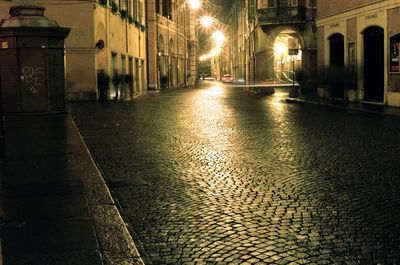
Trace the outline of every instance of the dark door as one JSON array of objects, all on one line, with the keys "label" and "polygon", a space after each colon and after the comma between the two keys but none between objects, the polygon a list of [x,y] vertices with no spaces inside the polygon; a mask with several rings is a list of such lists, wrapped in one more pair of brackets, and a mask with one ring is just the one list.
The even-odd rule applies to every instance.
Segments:
[{"label": "dark door", "polygon": [[139,71],[139,59],[135,58],[135,87],[134,89],[135,93],[139,93],[140,91],[140,87],[139,80],[140,82],[139,78],[140,80]]},{"label": "dark door", "polygon": [[128,64],[129,78],[130,76],[129,81],[129,89],[130,97],[132,98],[134,93],[132,92],[134,92],[133,85],[134,82],[133,77],[133,58],[131,57],[129,57]]},{"label": "dark door", "polygon": [[344,36],[340,34],[334,34],[329,38],[330,44],[330,69],[329,88],[331,92],[331,96],[335,98],[344,98],[344,82],[340,82],[343,80],[340,74],[343,70],[344,66]]},{"label": "dark door", "polygon": [[364,38],[364,99],[370,101],[377,101],[382,102],[384,95],[384,30],[379,27],[374,26],[370,27],[363,32]]}]

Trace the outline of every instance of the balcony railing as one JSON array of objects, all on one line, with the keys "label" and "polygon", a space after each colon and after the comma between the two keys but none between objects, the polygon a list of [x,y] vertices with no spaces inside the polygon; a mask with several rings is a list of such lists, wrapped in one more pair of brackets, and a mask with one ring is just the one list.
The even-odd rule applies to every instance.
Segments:
[{"label": "balcony railing", "polygon": [[259,18],[258,18],[260,22],[271,22],[269,23],[277,22],[281,23],[282,22],[298,22],[306,20],[306,7],[302,6],[298,6],[296,7],[281,7],[275,8],[259,9],[258,12]]}]

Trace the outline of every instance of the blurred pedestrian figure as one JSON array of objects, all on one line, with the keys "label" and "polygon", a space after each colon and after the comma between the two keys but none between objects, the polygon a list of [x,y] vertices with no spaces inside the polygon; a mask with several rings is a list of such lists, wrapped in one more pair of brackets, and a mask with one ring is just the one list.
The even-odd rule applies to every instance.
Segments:
[{"label": "blurred pedestrian figure", "polygon": [[99,94],[99,98],[101,102],[105,102],[105,101],[107,97],[109,86],[109,78],[107,74],[105,73],[103,69],[99,69],[97,73],[97,78]]},{"label": "blurred pedestrian figure", "polygon": [[114,99],[118,99],[119,90],[120,78],[120,77],[117,70],[115,68],[113,75],[112,81],[115,89],[115,95]]}]

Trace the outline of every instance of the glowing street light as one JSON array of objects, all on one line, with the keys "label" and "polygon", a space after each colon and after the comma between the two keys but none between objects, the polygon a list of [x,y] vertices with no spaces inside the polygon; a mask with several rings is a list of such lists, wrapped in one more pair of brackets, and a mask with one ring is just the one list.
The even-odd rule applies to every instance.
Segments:
[{"label": "glowing street light", "polygon": [[287,52],[287,47],[284,43],[280,42],[277,42],[274,46],[274,53],[277,58],[280,58],[281,56],[281,55],[285,54],[286,50]]},{"label": "glowing street light", "polygon": [[203,27],[208,28],[213,24],[214,19],[212,17],[208,16],[205,16],[200,18],[200,23]]},{"label": "glowing street light", "polygon": [[216,31],[212,34],[212,38],[214,39],[217,46],[221,46],[222,44],[225,40],[226,39],[224,35],[221,31]]},{"label": "glowing street light", "polygon": [[196,9],[200,8],[200,0],[188,0],[188,3],[191,9]]}]

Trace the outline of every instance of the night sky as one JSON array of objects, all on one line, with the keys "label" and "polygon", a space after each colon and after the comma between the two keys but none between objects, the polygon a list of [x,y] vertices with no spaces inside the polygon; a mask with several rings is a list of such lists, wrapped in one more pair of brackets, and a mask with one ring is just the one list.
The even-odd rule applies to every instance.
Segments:
[{"label": "night sky", "polygon": [[227,16],[231,7],[233,3],[233,0],[209,0],[209,1],[218,5],[222,6],[221,14],[220,15],[224,17],[225,16]]}]

